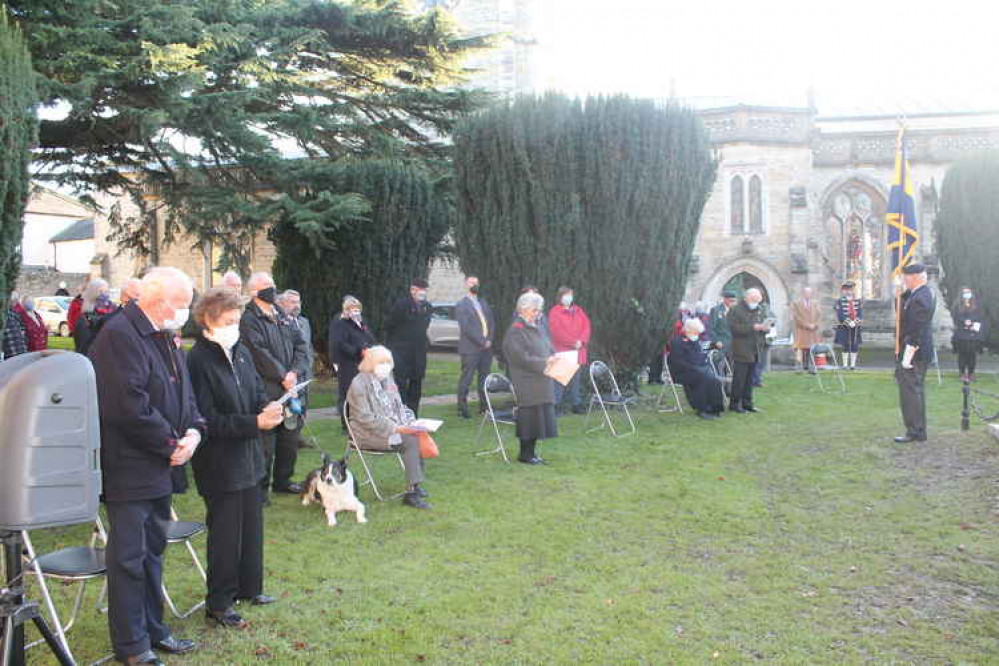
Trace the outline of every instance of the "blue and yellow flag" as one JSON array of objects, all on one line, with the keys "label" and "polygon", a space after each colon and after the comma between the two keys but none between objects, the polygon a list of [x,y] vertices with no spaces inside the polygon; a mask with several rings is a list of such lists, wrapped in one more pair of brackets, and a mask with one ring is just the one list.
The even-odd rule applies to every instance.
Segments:
[{"label": "blue and yellow flag", "polygon": [[899,133],[896,146],[896,153],[894,179],[890,190],[886,216],[888,228],[888,250],[891,261],[893,277],[900,275],[903,268],[913,262],[919,238],[915,213],[914,190],[906,154],[904,128]]}]

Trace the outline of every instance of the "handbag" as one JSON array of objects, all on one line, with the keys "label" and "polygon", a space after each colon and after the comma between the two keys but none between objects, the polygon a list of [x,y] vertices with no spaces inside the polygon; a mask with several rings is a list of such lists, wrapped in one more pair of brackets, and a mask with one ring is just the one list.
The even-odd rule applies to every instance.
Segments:
[{"label": "handbag", "polygon": [[431,458],[435,458],[439,456],[439,450],[437,445],[431,436],[429,432],[422,432],[418,434],[420,453],[420,457],[424,459]]}]

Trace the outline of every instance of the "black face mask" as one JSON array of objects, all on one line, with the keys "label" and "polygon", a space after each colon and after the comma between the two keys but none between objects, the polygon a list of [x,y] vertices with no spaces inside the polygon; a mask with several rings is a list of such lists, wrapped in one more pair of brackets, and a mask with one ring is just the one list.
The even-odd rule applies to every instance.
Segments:
[{"label": "black face mask", "polygon": [[257,296],[260,300],[271,305],[275,304],[276,300],[276,291],[275,287],[269,287],[258,291]]},{"label": "black face mask", "polygon": [[478,294],[479,290],[479,285],[474,285],[470,287],[469,288],[469,292],[473,294]]}]

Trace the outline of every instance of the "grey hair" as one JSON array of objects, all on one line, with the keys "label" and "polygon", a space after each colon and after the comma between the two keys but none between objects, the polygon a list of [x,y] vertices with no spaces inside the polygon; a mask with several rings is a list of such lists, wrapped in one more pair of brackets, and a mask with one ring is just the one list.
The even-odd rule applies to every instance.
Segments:
[{"label": "grey hair", "polygon": [[263,284],[273,284],[274,282],[272,276],[266,272],[255,272],[248,279],[245,286],[247,291],[252,294],[257,292],[261,289]]},{"label": "grey hair", "polygon": [[375,367],[380,363],[389,363],[394,365],[394,358],[392,352],[385,346],[378,345],[367,348],[364,352],[363,357],[358,366],[358,371],[369,373],[374,372]]},{"label": "grey hair", "polygon": [[87,313],[93,312],[95,308],[97,300],[103,290],[108,289],[108,282],[100,278],[94,278],[87,284],[82,293],[82,306],[81,311]]},{"label": "grey hair", "polygon": [[223,285],[227,285],[227,283],[237,281],[242,285],[243,281],[240,275],[232,270],[228,270],[222,277],[222,281]]},{"label": "grey hair", "polygon": [[531,309],[541,311],[544,306],[544,298],[540,295],[532,292],[528,292],[519,296],[517,300],[516,307],[518,313]]},{"label": "grey hair", "polygon": [[762,294],[758,288],[753,287],[746,290],[745,293],[745,300],[749,301],[752,297],[753,300],[760,301],[762,300]]},{"label": "grey hair", "polygon": [[357,297],[348,294],[343,297],[342,304],[342,311],[346,312],[349,308],[354,306],[363,308],[361,301]]},{"label": "grey hair", "polygon": [[704,332],[705,328],[703,322],[698,318],[687,318],[683,323],[684,332],[693,332],[699,334]]},{"label": "grey hair", "polygon": [[283,300],[289,297],[294,296],[301,298],[301,294],[297,291],[293,289],[287,289],[281,293],[278,297],[279,300]]}]

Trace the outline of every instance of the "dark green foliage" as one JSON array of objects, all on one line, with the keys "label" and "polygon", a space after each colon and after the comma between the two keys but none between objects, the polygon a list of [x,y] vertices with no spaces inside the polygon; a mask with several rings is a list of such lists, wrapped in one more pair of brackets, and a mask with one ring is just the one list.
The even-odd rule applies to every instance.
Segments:
[{"label": "dark green foliage", "polygon": [[[364,316],[379,340],[384,342],[382,324],[393,301],[407,294],[411,277],[427,277],[429,260],[434,256],[450,225],[453,207],[447,197],[440,194],[441,185],[422,166],[391,160],[370,160],[325,168],[304,183],[299,202],[304,206],[328,196],[352,202],[343,214],[325,216],[317,214],[296,217],[294,206],[274,228],[272,235],[279,252],[273,271],[279,288],[295,288],[302,293],[303,308],[312,321],[317,345],[324,348],[329,318],[340,313],[342,297],[351,293],[364,303]],[[351,224],[341,222],[344,216],[351,217]]]},{"label": "dark green foliage", "polygon": [[0,4],[0,337],[2,337],[4,320],[7,312],[9,295],[15,284],[20,270],[21,258],[18,250],[22,239],[24,206],[28,195],[30,151],[36,141],[37,125],[35,106],[38,100],[30,57],[19,29],[9,19],[4,8]]},{"label": "dark green foliage", "polygon": [[682,297],[701,212],[712,186],[716,167],[706,134],[694,112],[681,107],[622,97],[592,98],[580,101],[553,94],[537,98],[524,98],[476,116],[459,128],[455,138],[458,214],[454,240],[463,271],[481,277],[484,292],[505,325],[522,285],[537,284],[551,307],[558,285],[571,285],[594,323],[593,357],[609,362],[628,380],[649,359],[665,337],[665,314],[674,310]]},{"label": "dark green foliage", "polygon": [[[222,264],[245,268],[250,238],[282,216],[351,220],[354,202],[330,195],[307,201],[298,196],[298,186],[313,176],[312,160],[333,161],[372,156],[438,161],[446,158],[446,137],[459,117],[472,107],[476,94],[451,85],[462,75],[462,55],[486,41],[459,39],[443,11],[413,14],[402,0],[114,0],[10,0],[10,11],[22,24],[41,79],[43,101],[71,109],[65,118],[41,123],[41,159],[48,176],[85,190],[126,190],[142,210],[134,219],[110,211],[116,243],[156,258],[148,223],[151,205],[167,206],[166,239],[186,231],[223,249]],[[163,197],[153,205],[140,196],[149,190]]]},{"label": "dark green foliage", "polygon": [[948,304],[952,304],[958,299],[960,286],[970,286],[977,296],[990,325],[990,344],[994,349],[999,343],[999,235],[999,151],[991,150],[974,154],[955,162],[947,171],[942,187],[936,224],[936,243],[942,270],[941,287]]}]

